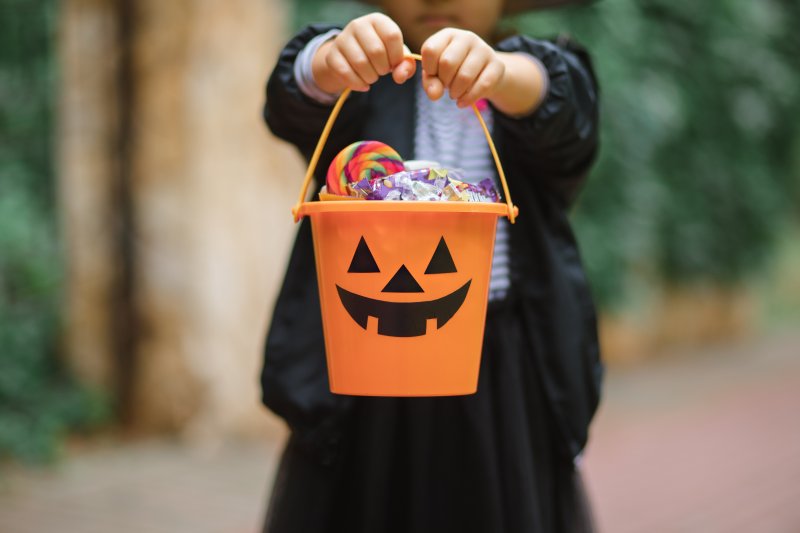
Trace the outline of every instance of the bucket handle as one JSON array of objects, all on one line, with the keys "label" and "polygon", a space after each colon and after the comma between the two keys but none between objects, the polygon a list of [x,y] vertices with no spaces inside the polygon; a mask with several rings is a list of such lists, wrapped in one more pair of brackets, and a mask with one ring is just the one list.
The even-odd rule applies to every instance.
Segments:
[{"label": "bucket handle", "polygon": [[[351,90],[348,88],[343,91],[336,102],[325,125],[308,166],[297,204],[291,209],[296,223],[300,218],[300,206],[304,202],[323,148],[326,143],[334,123],[339,114],[341,109]],[[504,171],[495,146],[488,129],[476,105],[472,104],[472,108],[484,132],[500,178],[507,204],[507,211],[506,216],[513,225],[519,209],[513,205]],[[418,54],[407,54],[406,58],[422,61],[422,57]]]}]

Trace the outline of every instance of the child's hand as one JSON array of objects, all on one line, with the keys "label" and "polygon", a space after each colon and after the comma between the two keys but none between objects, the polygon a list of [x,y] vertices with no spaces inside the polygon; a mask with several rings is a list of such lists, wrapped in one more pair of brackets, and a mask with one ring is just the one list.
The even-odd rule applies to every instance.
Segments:
[{"label": "child's hand", "polygon": [[423,85],[426,92],[432,100],[439,100],[447,88],[451,98],[457,101],[458,107],[465,107],[474,104],[478,99],[490,97],[501,83],[505,74],[505,64],[494,49],[474,33],[459,29],[447,28],[437,32],[424,42],[421,49],[423,73]]},{"label": "child's hand", "polygon": [[404,45],[402,33],[398,25],[387,16],[377,13],[372,13],[356,19],[347,24],[341,33],[320,47],[312,60],[312,73],[317,84],[324,91],[335,94],[347,88],[357,91],[365,91],[382,76],[391,72],[394,79],[399,85],[412,77],[416,69],[416,61],[403,59],[407,49]]}]

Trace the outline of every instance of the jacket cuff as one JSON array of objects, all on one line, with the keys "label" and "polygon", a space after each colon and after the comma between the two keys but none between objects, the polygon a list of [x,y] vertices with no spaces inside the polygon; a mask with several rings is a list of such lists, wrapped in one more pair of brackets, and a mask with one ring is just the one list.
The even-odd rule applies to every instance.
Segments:
[{"label": "jacket cuff", "polygon": [[307,96],[300,88],[295,77],[295,65],[300,54],[313,39],[332,30],[341,29],[334,25],[328,24],[312,24],[302,29],[288,42],[280,53],[274,69],[268,80],[267,89],[267,94],[282,101],[287,97],[318,108],[328,108],[328,107]]},{"label": "jacket cuff", "polygon": [[543,96],[542,100],[532,113],[522,117],[508,117],[499,112],[500,115],[513,119],[532,119],[538,124],[542,125],[554,116],[560,113],[569,101],[571,89],[569,77],[569,68],[558,46],[548,41],[535,40],[524,36],[513,36],[501,42],[497,47],[500,51],[524,54],[532,59],[545,71],[548,82],[547,89]]},{"label": "jacket cuff", "polygon": [[313,38],[302,50],[298,55],[295,61],[293,70],[294,74],[295,82],[302,93],[321,104],[327,105],[331,105],[338,99],[339,94],[326,92],[321,89],[316,82],[313,76],[312,67],[312,60],[317,51],[324,43],[333,38],[341,32],[337,27]]}]

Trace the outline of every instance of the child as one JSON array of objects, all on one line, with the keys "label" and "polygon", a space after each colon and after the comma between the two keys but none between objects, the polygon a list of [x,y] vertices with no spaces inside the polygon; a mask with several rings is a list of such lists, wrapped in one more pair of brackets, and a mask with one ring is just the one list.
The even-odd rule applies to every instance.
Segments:
[{"label": "child", "polygon": [[[302,30],[283,50],[267,87],[266,121],[274,134],[296,145],[308,159],[338,94],[346,88],[354,89],[331,133],[316,173],[321,184],[331,158],[355,140],[372,139],[387,143],[408,159],[433,159],[446,166],[462,168],[475,179],[496,175],[488,148],[469,105],[478,102],[493,134],[519,214],[518,222],[498,224],[478,393],[468,396],[429,398],[377,398],[340,396],[329,393],[309,220],[301,224],[266,343],[262,382],[264,403],[287,421],[292,432],[279,468],[264,530],[270,532],[424,533],[431,532],[493,533],[587,531],[592,529],[575,467],[598,401],[601,375],[593,304],[566,214],[594,159],[597,148],[597,89],[586,55],[570,43],[555,44],[518,35],[493,43],[497,22],[503,13],[537,6],[534,0],[381,0],[385,14],[374,13],[352,21],[343,28],[315,25]],[[404,58],[404,45],[422,55],[421,67]]]}]

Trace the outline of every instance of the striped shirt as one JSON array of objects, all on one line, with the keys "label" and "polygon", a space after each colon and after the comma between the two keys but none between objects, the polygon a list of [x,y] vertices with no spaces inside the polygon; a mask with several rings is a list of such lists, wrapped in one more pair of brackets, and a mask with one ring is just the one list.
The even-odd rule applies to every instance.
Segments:
[{"label": "striped shirt", "polygon": [[[471,183],[477,183],[488,177],[492,178],[500,191],[495,165],[484,133],[471,108],[459,109],[455,101],[446,96],[435,102],[428,98],[421,84],[418,84],[416,98],[416,123],[414,157],[418,159],[435,161],[446,168],[462,170],[465,180]],[[508,220],[500,216],[497,227],[489,289],[489,300],[503,299],[510,287],[508,233]],[[484,102],[478,107],[490,133],[494,122],[491,110]]]}]

